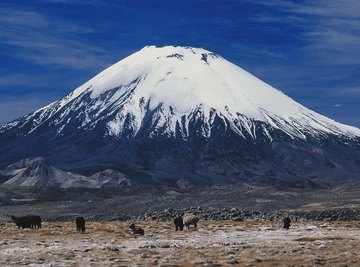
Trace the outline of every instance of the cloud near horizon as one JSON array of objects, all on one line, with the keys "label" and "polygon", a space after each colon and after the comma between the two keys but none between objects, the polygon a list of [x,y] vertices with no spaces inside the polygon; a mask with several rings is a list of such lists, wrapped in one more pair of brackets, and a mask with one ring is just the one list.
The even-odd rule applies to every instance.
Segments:
[{"label": "cloud near horizon", "polygon": [[26,95],[22,95],[21,98],[12,96],[2,96],[0,99],[0,114],[2,114],[0,117],[0,126],[22,116],[29,114],[59,99],[60,97],[55,95],[31,94]]}]

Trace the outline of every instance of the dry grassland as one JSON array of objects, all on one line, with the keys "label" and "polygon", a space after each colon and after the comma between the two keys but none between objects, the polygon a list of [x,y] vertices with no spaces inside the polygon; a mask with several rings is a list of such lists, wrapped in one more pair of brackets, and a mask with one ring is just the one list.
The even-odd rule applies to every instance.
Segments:
[{"label": "dry grassland", "polygon": [[200,221],[198,229],[186,230],[182,232],[175,232],[171,222],[140,222],[136,225],[145,228],[145,236],[133,236],[128,229],[128,222],[87,222],[87,230],[85,234],[76,233],[74,222],[44,222],[42,229],[19,229],[12,223],[0,223],[0,266],[9,266],[25,265],[32,266],[303,266],[360,266],[360,222],[296,222],[288,231],[281,228],[281,222],[257,221],[236,222],[224,221]]}]

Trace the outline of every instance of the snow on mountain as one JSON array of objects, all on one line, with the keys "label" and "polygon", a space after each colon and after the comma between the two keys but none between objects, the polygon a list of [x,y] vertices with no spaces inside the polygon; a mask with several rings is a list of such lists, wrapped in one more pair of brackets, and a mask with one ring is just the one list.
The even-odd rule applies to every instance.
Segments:
[{"label": "snow on mountain", "polygon": [[[95,128],[100,121],[105,121],[106,130],[103,134],[121,138],[126,130],[133,136],[137,134],[143,125],[144,119],[149,112],[153,112],[152,131],[149,135],[157,135],[156,131],[160,129],[170,136],[176,135],[176,128],[179,127],[184,138],[188,135],[189,122],[192,118],[201,117],[204,123],[201,127],[201,132],[204,137],[211,136],[211,127],[215,114],[227,121],[228,126],[240,136],[244,136],[244,130],[255,140],[254,122],[263,122],[275,129],[279,129],[292,138],[305,139],[310,136],[333,135],[343,135],[351,138],[360,136],[360,129],[341,124],[310,110],[296,102],[278,90],[265,83],[239,67],[229,62],[220,56],[203,49],[187,47],[162,47],[148,46],[113,65],[79,87],[67,96],[41,109],[30,115],[1,127],[0,132],[15,128],[20,129],[26,125],[27,131],[18,134],[26,135],[34,131],[45,122],[56,128],[56,134],[61,135],[69,124],[74,120],[78,129],[87,131]],[[264,128],[265,134],[271,139],[270,133]]]}]

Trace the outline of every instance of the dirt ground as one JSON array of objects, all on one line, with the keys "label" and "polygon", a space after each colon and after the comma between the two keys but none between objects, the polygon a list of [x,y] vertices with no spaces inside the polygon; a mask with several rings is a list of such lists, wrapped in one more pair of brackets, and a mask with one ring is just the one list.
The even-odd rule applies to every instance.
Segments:
[{"label": "dirt ground", "polygon": [[0,223],[0,266],[16,266],[20,265],[37,266],[322,266],[360,266],[360,222],[294,222],[289,231],[282,229],[281,222],[259,221],[231,222],[227,221],[200,221],[197,229],[193,229],[176,232],[171,222],[140,222],[136,224],[145,229],[145,236],[133,236],[128,229],[129,222],[87,222],[86,234],[76,233],[74,222],[43,222],[42,229],[19,229],[12,223]]}]

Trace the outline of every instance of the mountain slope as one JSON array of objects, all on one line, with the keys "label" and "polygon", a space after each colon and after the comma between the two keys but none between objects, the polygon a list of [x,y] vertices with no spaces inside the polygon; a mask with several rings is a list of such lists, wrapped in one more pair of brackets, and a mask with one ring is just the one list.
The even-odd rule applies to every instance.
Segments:
[{"label": "mountain slope", "polygon": [[58,167],[88,175],[107,169],[116,169],[141,183],[172,184],[181,179],[197,184],[227,183],[242,180],[258,180],[270,182],[315,177],[346,179],[359,177],[359,159],[360,129],[338,123],[306,108],[284,94],[219,56],[206,50],[188,47],[158,47],[150,46],[116,63],[79,87],[67,96],[29,115],[0,127],[0,152],[7,156],[0,159],[0,167],[24,158],[42,156],[50,159]]}]

